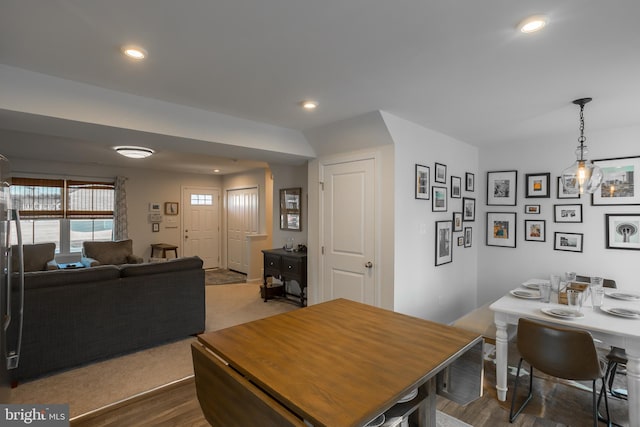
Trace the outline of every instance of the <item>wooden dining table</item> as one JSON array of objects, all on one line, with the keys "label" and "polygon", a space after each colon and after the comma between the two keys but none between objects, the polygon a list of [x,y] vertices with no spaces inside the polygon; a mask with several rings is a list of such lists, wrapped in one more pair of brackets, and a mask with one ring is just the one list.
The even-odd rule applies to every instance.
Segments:
[{"label": "wooden dining table", "polygon": [[608,345],[625,349],[628,358],[627,371],[629,422],[630,427],[640,427],[640,318],[624,317],[613,315],[607,312],[611,308],[624,308],[636,310],[640,310],[640,301],[630,301],[613,298],[609,296],[612,292],[625,292],[620,289],[607,289],[603,304],[603,309],[592,307],[588,298],[584,303],[581,311],[584,316],[580,318],[570,319],[562,318],[547,314],[543,311],[554,308],[567,308],[567,305],[559,304],[557,294],[553,295],[550,303],[544,303],[537,299],[519,298],[509,293],[490,305],[490,309],[494,311],[494,319],[496,327],[496,387],[499,400],[505,401],[507,393],[507,371],[508,345],[507,324],[517,325],[519,318],[524,317],[589,331],[593,337]]},{"label": "wooden dining table", "polygon": [[[420,427],[435,426],[435,398],[437,390],[446,389],[450,377],[445,375],[448,368],[472,352],[477,352],[477,369],[472,377],[477,377],[472,392],[480,396],[482,387],[482,337],[474,333],[442,324],[343,299],[337,299],[259,320],[200,335],[198,344],[225,364],[230,374],[239,374],[238,382],[246,381],[246,387],[254,387],[252,397],[262,393],[301,421],[308,425],[337,427],[364,426],[384,413],[388,415],[385,426],[392,424],[391,416],[398,422],[411,411]],[[218,385],[213,381],[204,386],[199,398],[203,406],[213,399]],[[405,407],[396,403],[417,389],[419,395]],[[245,411],[237,416],[248,416],[247,402],[237,402]],[[199,376],[208,376],[196,370],[196,383],[198,387]],[[221,381],[220,387],[229,387],[229,381]],[[212,410],[235,410],[217,407]],[[223,399],[228,390],[219,395]],[[234,400],[225,405],[234,406]]]}]

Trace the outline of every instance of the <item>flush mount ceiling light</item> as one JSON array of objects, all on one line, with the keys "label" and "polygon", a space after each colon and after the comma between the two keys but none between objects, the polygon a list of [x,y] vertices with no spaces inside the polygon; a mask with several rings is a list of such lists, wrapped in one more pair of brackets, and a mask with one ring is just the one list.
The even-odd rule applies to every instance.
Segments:
[{"label": "flush mount ceiling light", "polygon": [[123,46],[121,49],[122,53],[128,57],[137,60],[142,60],[146,58],[148,54],[146,50],[140,47],[136,46],[129,45],[127,46]]},{"label": "flush mount ceiling light", "polygon": [[548,21],[548,17],[544,15],[535,15],[526,18],[519,23],[517,27],[522,33],[533,33],[541,30],[547,25]]},{"label": "flush mount ceiling light", "polygon": [[601,169],[586,158],[588,151],[587,146],[583,143],[587,140],[584,134],[584,107],[586,103],[590,102],[593,98],[582,98],[572,101],[572,103],[580,106],[580,135],[578,139],[579,144],[575,152],[577,158],[575,162],[561,173],[561,177],[565,192],[571,194],[575,194],[594,193],[601,185],[603,178],[603,173]]},{"label": "flush mount ceiling light", "polygon": [[314,101],[306,100],[301,103],[302,107],[306,110],[310,111],[314,110],[318,107],[318,103]]},{"label": "flush mount ceiling light", "polygon": [[154,150],[147,148],[143,147],[125,146],[117,147],[114,148],[117,153],[126,157],[136,159],[140,159],[148,157],[154,154]]}]

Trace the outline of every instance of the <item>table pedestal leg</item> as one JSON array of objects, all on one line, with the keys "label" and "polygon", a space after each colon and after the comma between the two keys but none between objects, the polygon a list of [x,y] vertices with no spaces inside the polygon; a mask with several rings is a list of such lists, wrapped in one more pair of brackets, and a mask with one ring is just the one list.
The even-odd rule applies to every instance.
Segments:
[{"label": "table pedestal leg", "polygon": [[417,412],[418,417],[418,427],[436,427],[436,409],[437,405],[436,396],[437,389],[436,384],[436,378],[434,375],[424,386],[427,391],[427,397],[419,404]]},{"label": "table pedestal leg", "polygon": [[496,327],[496,387],[498,400],[502,401],[506,401],[507,391],[508,349],[508,343],[507,324],[506,319],[503,318],[504,315],[500,313],[494,313],[494,320]]}]

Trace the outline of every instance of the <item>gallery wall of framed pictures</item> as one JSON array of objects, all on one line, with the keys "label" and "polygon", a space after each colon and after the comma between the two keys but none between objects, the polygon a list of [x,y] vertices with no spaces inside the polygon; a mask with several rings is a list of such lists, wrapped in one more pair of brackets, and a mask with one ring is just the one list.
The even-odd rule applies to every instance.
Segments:
[{"label": "gallery wall of framed pictures", "polygon": [[[566,191],[559,176],[547,171],[531,173],[508,169],[486,172],[486,206],[491,208],[487,209],[485,220],[485,246],[517,249],[519,241],[538,245],[547,243],[550,250],[578,253],[583,253],[585,239],[602,239],[605,249],[640,250],[640,207],[634,212],[618,212],[590,207],[631,206],[640,206],[640,156],[593,160],[602,168],[605,179],[601,187],[595,194],[586,197]],[[475,174],[471,172],[448,173],[448,165],[434,160],[430,165],[415,163],[415,199],[429,201],[430,211],[436,214],[435,266],[453,263],[453,247],[470,248],[473,240],[473,224],[476,215]],[[584,228],[584,215],[602,215],[605,223],[604,233],[600,236]],[[590,200],[589,209],[585,202]]]},{"label": "gallery wall of framed pictures", "polygon": [[414,187],[415,199],[429,201],[431,210],[438,218],[435,222],[435,267],[453,262],[453,248],[458,246],[462,249],[471,247],[473,239],[473,228],[469,223],[475,221],[475,197],[471,197],[475,191],[475,173],[465,171],[458,174],[448,174],[448,165],[434,160],[433,164],[415,163],[415,178]]},{"label": "gallery wall of framed pictures", "polygon": [[[560,176],[555,176],[550,172],[523,173],[524,179],[521,200],[518,199],[518,170],[487,171],[487,187],[486,206],[494,209],[488,209],[486,221],[486,245],[511,248],[517,248],[517,228],[524,230],[524,236],[520,239],[526,242],[547,242],[547,223],[552,228],[552,250],[579,253],[583,252],[585,238],[602,240],[606,249],[640,250],[640,156],[631,156],[593,160],[594,163],[602,169],[604,177],[602,185],[594,194],[583,197],[579,194],[572,194],[563,187]],[[598,234],[584,228],[584,215],[591,216],[602,215],[605,223],[604,234],[599,229]],[[524,201],[532,198],[545,199],[554,199],[558,201],[532,204],[523,203],[523,217],[521,225],[516,224],[518,214],[507,207],[517,206]],[[639,206],[632,212],[619,213],[610,210],[613,206]]]}]

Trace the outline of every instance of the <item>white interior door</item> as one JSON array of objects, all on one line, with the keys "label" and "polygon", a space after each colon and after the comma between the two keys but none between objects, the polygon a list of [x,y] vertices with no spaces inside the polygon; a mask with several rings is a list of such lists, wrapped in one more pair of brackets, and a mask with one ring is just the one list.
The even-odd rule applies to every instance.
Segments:
[{"label": "white interior door", "polygon": [[257,234],[259,230],[259,221],[258,188],[252,188],[227,190],[227,268],[247,274],[249,271],[249,262],[250,258],[249,249],[249,240],[245,237],[250,234]]},{"label": "white interior door", "polygon": [[212,188],[184,187],[183,192],[183,256],[198,256],[203,259],[203,268],[214,268],[219,267],[220,259],[220,190]]},{"label": "white interior door", "polygon": [[322,259],[321,278],[322,300],[344,298],[373,305],[376,304],[376,289],[374,269],[375,242],[374,211],[374,159],[365,159],[327,165],[322,166],[321,180],[324,184],[322,195],[322,244],[324,252]]}]

